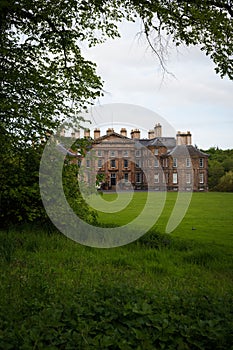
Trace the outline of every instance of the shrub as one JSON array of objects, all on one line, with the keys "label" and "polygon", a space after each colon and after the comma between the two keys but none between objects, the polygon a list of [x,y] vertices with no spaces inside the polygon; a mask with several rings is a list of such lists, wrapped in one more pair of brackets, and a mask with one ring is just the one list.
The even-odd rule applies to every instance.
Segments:
[{"label": "shrub", "polygon": [[225,300],[219,300],[213,296],[178,294],[171,291],[163,296],[158,294],[129,287],[128,285],[106,285],[96,286],[91,289],[81,289],[72,295],[67,295],[67,299],[59,300],[58,296],[54,296],[45,304],[39,303],[32,306],[28,300],[13,324],[11,315],[3,314],[1,319],[0,348],[5,349],[108,349],[114,350],[141,349],[190,349],[194,350],[199,349],[230,349],[233,340],[232,329],[232,305],[229,298]]}]

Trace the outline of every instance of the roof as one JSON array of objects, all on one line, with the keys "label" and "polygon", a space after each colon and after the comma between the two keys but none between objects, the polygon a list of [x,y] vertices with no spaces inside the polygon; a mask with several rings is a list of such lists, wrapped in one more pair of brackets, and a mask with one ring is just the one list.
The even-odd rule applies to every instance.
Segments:
[{"label": "roof", "polygon": [[113,131],[109,133],[102,136],[98,138],[93,140],[93,143],[98,143],[104,140],[107,140],[109,137],[114,136],[118,138],[127,140],[132,141],[133,139],[127,137]]},{"label": "roof", "polygon": [[157,138],[149,139],[140,139],[139,141],[142,145],[146,147],[150,146],[159,147],[164,146],[168,149],[171,149],[175,147],[176,145],[176,141],[174,137],[155,137]]},{"label": "roof", "polygon": [[194,157],[208,157],[208,154],[205,153],[201,151],[197,148],[192,145],[178,145],[171,150],[172,151],[166,152],[168,153],[164,156],[186,156],[188,151],[189,155],[189,156]]}]

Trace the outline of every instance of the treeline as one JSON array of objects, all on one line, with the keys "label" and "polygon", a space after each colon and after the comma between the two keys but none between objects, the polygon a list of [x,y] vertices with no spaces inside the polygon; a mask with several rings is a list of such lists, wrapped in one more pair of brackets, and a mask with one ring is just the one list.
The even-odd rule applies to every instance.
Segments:
[{"label": "treeline", "polygon": [[212,191],[233,192],[233,149],[223,150],[216,147],[212,147],[209,149],[203,151],[209,155],[208,165],[209,163],[208,178],[209,190]]}]

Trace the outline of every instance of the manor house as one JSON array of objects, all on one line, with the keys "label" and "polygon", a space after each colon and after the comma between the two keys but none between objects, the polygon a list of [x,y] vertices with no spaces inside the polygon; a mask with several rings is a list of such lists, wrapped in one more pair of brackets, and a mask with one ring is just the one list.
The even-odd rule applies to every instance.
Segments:
[{"label": "manor house", "polygon": [[102,180],[102,189],[107,190],[115,190],[117,185],[121,190],[128,190],[131,188],[141,190],[146,189],[158,191],[208,191],[207,177],[208,161],[208,155],[202,152],[192,145],[192,136],[190,131],[184,132],[178,131],[176,137],[163,137],[162,132],[162,127],[158,122],[153,129],[148,131],[148,138],[141,138],[139,129],[131,130],[130,137],[128,137],[126,128],[121,128],[120,132],[116,132],[113,128],[108,128],[105,135],[101,135],[100,129],[94,129],[94,138],[91,140],[89,128],[85,130],[84,137],[89,138],[92,142],[91,150],[85,157],[83,161],[87,170],[86,175],[87,181],[90,181],[90,177],[93,172],[97,173]]}]

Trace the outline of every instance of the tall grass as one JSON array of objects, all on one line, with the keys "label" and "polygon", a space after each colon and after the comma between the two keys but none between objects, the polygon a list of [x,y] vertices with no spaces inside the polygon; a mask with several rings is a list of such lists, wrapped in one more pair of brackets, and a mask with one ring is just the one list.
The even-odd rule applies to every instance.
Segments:
[{"label": "tall grass", "polygon": [[[1,253],[0,258],[1,273],[0,294],[1,305],[0,312],[0,349],[202,349],[230,349],[232,342],[232,292],[233,288],[232,227],[233,196],[229,194],[205,193],[193,195],[192,203],[183,221],[172,234],[165,235],[163,229],[175,200],[175,194],[168,195],[168,202],[159,220],[151,230],[137,241],[123,247],[108,249],[100,249],[83,246],[68,239],[57,231],[53,233],[33,227],[24,227],[6,232],[0,232]],[[121,224],[140,209],[145,195],[139,192],[132,203],[119,219]],[[98,219],[106,224],[119,224],[117,217],[111,218],[101,212]]]}]

